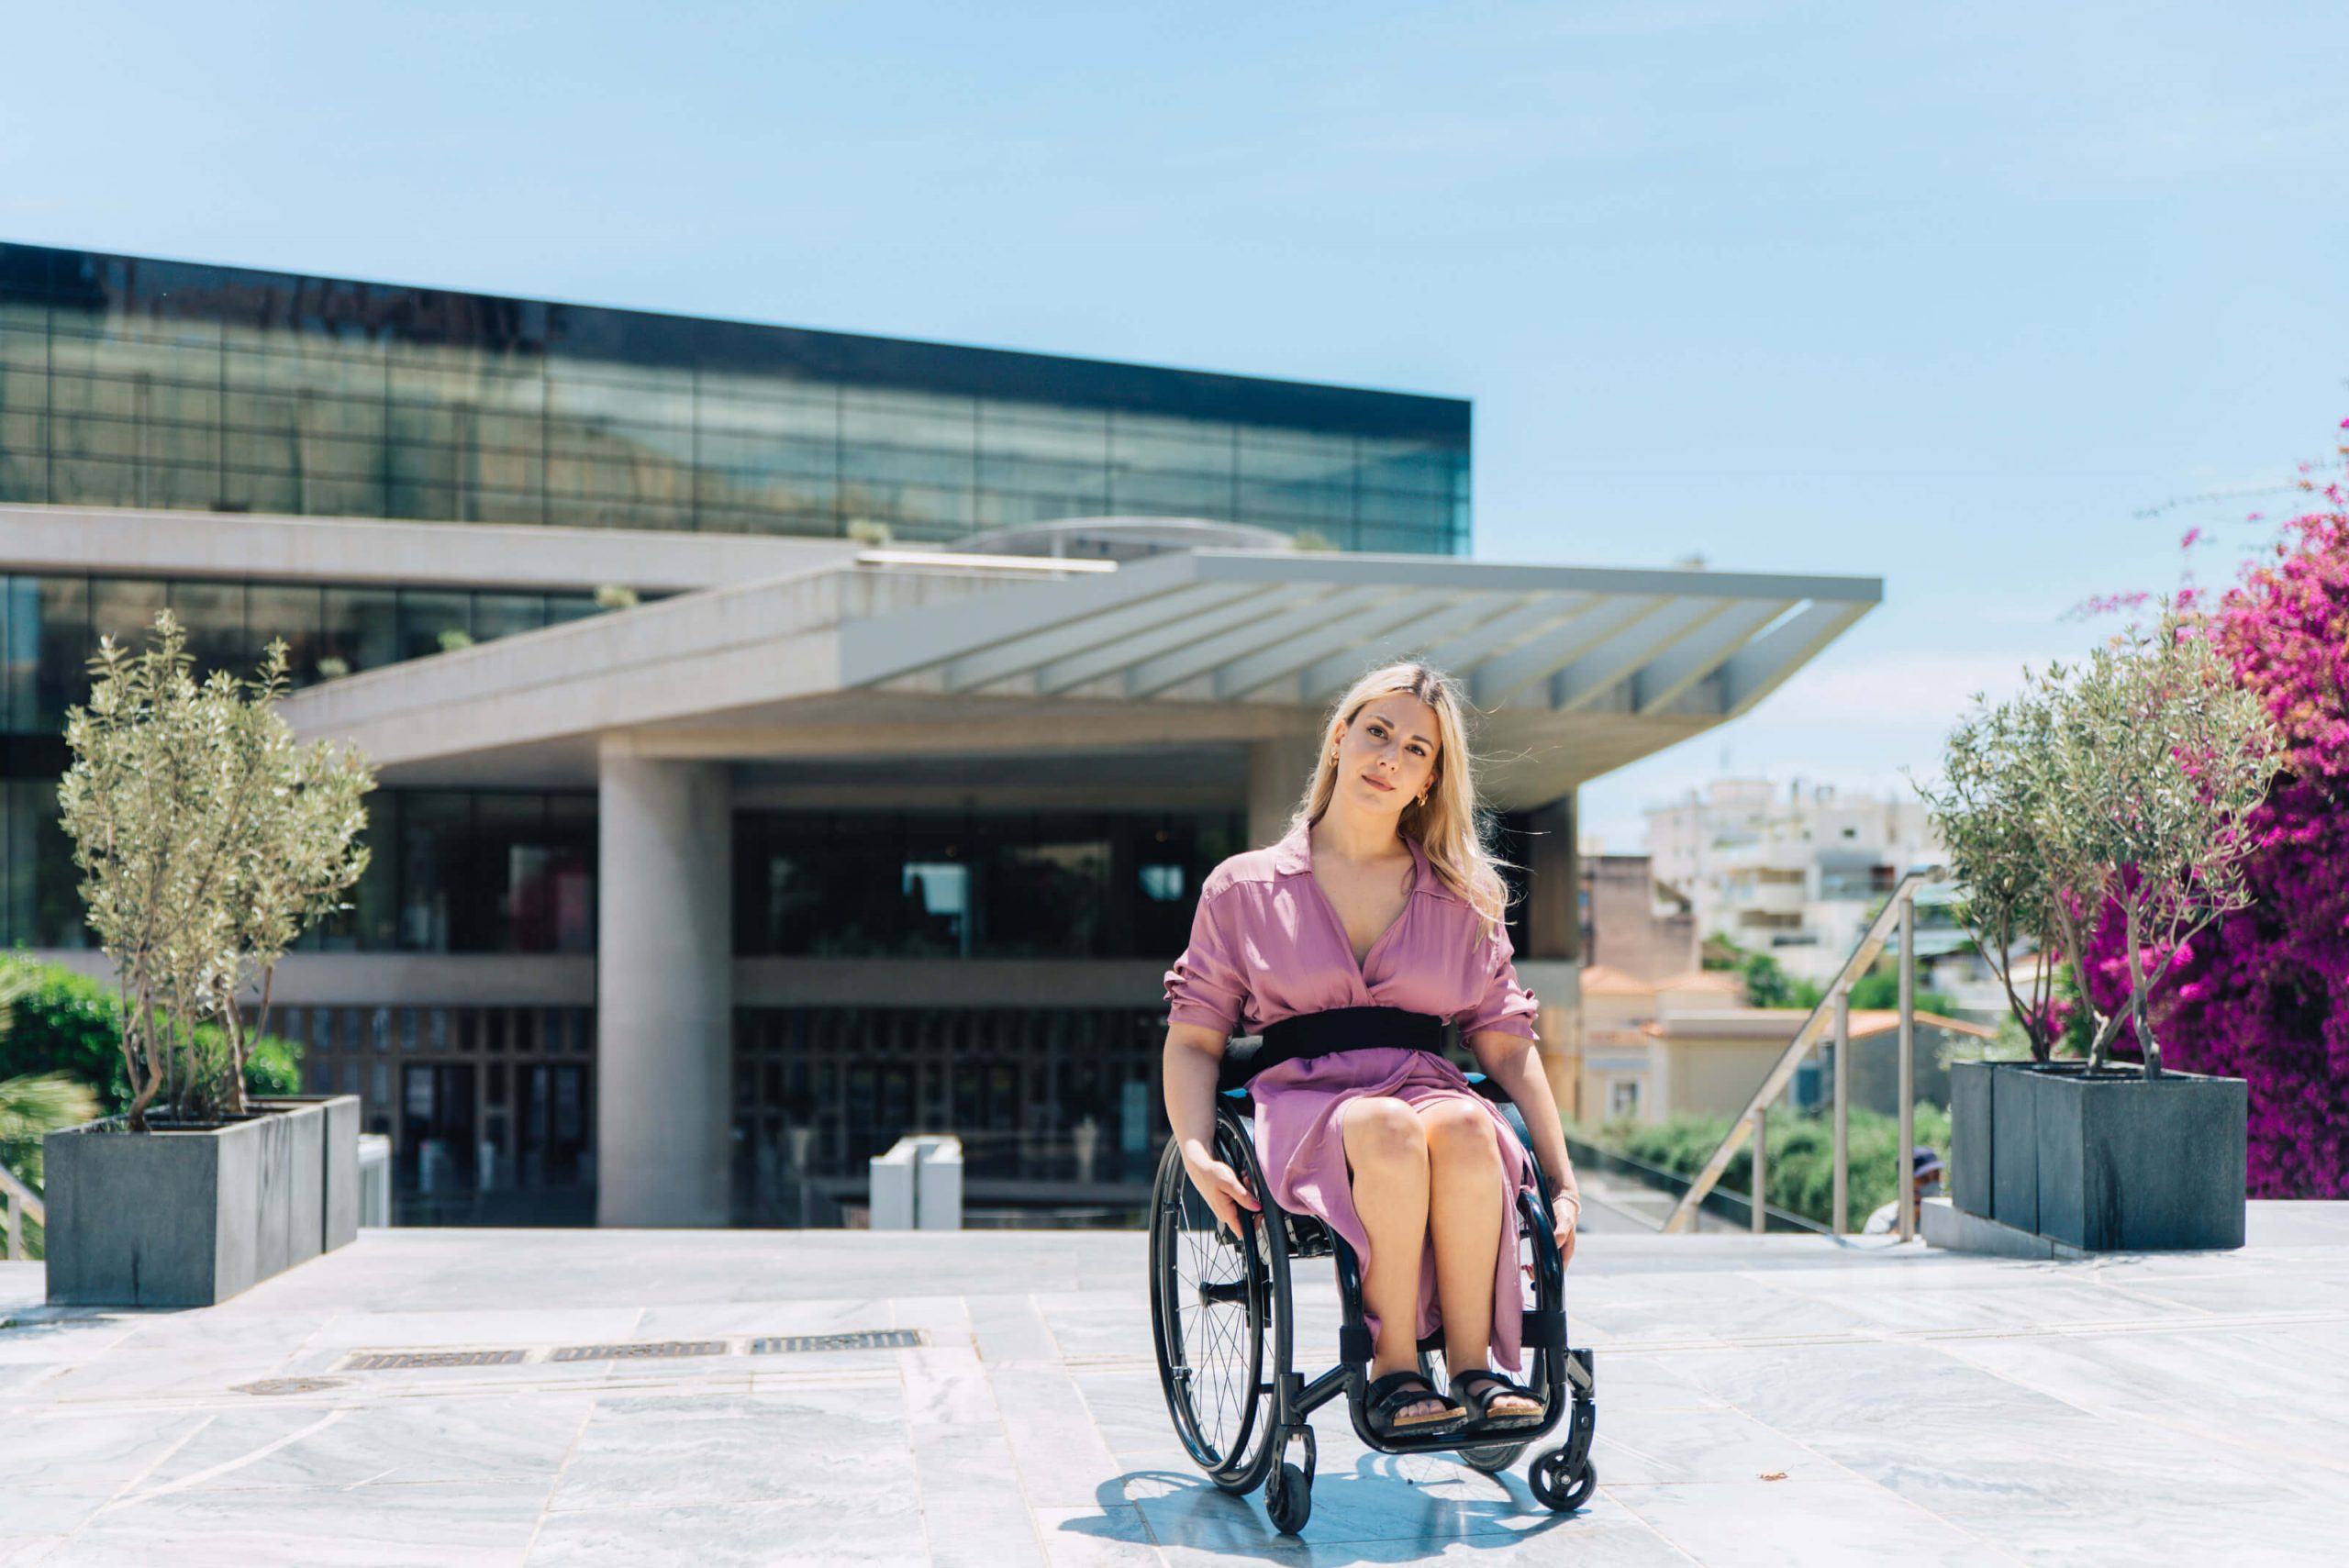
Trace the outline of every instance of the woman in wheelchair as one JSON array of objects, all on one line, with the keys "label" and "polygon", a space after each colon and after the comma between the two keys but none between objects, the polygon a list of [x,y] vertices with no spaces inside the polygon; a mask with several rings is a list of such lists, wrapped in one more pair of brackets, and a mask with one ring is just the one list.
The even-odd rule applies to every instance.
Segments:
[{"label": "woman in wheelchair", "polygon": [[[1520,1191],[1536,1184],[1524,1140],[1442,1052],[1442,1023],[1453,1022],[1486,1073],[1518,1106],[1554,1194],[1554,1239],[1561,1258],[1571,1258],[1580,1203],[1554,1104],[1535,1053],[1536,999],[1516,982],[1500,878],[1480,839],[1459,694],[1445,676],[1411,663],[1369,673],[1341,699],[1288,832],[1276,845],[1224,860],[1203,884],[1189,945],[1164,979],[1171,1017],[1163,1075],[1170,1122],[1190,1183],[1235,1237],[1260,1200],[1215,1149],[1218,1083],[1238,1075],[1224,1055],[1232,1034],[1262,1031],[1264,1044],[1243,1064],[1264,1180],[1283,1209],[1318,1216],[1362,1260],[1361,1299],[1373,1342],[1364,1417],[1378,1437],[1505,1434],[1543,1423],[1543,1398],[1492,1367],[1520,1364],[1523,1291],[1516,1231]],[[1419,1343],[1441,1329],[1449,1388],[1433,1387],[1420,1371]]]}]

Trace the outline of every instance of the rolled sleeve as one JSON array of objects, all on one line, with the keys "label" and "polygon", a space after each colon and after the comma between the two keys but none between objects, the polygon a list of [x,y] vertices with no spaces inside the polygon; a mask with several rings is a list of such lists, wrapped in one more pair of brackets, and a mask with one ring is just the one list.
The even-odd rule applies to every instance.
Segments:
[{"label": "rolled sleeve", "polygon": [[1486,974],[1483,992],[1475,1004],[1454,1017],[1464,1039],[1484,1031],[1503,1032],[1539,1041],[1535,1022],[1540,1005],[1535,995],[1519,983],[1513,965],[1513,949],[1505,929],[1497,925],[1487,952]]},{"label": "rolled sleeve", "polygon": [[1249,996],[1248,984],[1233,956],[1235,949],[1219,914],[1220,901],[1204,890],[1197,907],[1188,946],[1163,977],[1163,995],[1169,1006],[1169,1023],[1202,1026],[1230,1035],[1238,1030]]}]

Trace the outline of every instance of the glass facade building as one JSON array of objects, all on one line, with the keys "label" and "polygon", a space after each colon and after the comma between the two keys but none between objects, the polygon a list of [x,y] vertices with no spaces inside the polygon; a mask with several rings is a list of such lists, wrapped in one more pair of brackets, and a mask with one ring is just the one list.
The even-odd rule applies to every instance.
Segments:
[{"label": "glass facade building", "polygon": [[879,524],[899,541],[946,541],[996,528],[1108,514],[1200,517],[1270,528],[1351,550],[1467,553],[1470,408],[1464,401],[0,243],[0,502],[828,536]]},{"label": "glass facade building", "polygon": [[[596,551],[674,552],[675,531],[951,544],[994,530],[1098,517],[1194,518],[1262,528],[1339,550],[1464,556],[1470,550],[1470,405],[1452,399],[0,243],[0,504],[361,520],[649,530],[653,539],[596,541]],[[369,795],[371,864],[342,911],[300,939],[299,952],[383,956],[384,970],[337,961],[318,973],[395,977],[309,995],[271,1022],[302,1046],[306,1087],[363,1095],[367,1126],[393,1136],[402,1223],[593,1222],[601,1072],[594,990],[565,990],[597,950],[598,826],[596,793],[530,773],[414,777]],[[731,1066],[738,1222],[826,1223],[871,1156],[913,1125],[961,1128],[974,1180],[1012,1190],[1134,1185],[1163,1132],[1153,1080],[1163,1019],[1152,985],[1085,1005],[1052,991],[952,1007],[911,1005],[879,980],[825,1006],[737,1006]],[[955,808],[741,807],[733,814],[732,951],[742,960],[938,961],[985,978],[989,964],[1163,962],[1180,951],[1207,872],[1247,843],[1243,811],[1142,807],[1109,790],[1040,810],[1000,790]],[[0,946],[86,950],[80,877],[55,811],[67,710],[86,701],[100,638],[136,647],[163,608],[184,624],[197,667],[249,673],[272,639],[286,641],[299,687],[594,616],[599,602],[539,550],[488,560],[495,581],[339,581],[283,558],[124,554],[130,531],[91,519],[87,545],[0,557]],[[414,965],[428,994],[406,995],[413,955],[556,957],[514,994],[484,965]]]}]

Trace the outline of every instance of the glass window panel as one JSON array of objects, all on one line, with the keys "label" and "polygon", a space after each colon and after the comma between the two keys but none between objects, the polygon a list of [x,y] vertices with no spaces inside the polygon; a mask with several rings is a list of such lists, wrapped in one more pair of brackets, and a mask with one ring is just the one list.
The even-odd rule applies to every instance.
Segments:
[{"label": "glass window panel", "polygon": [[486,641],[521,632],[541,628],[547,624],[547,598],[543,595],[483,593],[473,595],[472,631],[476,641]]},{"label": "glass window panel", "polygon": [[1353,519],[1353,494],[1350,488],[1252,483],[1242,483],[1240,491],[1240,515],[1249,521],[1268,520],[1272,526],[1284,527],[1298,524],[1326,528],[1331,524],[1351,525]]},{"label": "glass window panel", "polygon": [[891,447],[957,450],[968,459],[975,450],[975,401],[968,397],[942,394],[858,388],[842,391],[840,403],[841,438],[844,448]]},{"label": "glass window panel", "polygon": [[272,640],[282,639],[287,644],[288,680],[296,686],[310,684],[319,679],[315,664],[325,650],[322,636],[322,590],[317,587],[281,584],[253,584],[247,586],[247,618],[254,659],[258,659]]},{"label": "glass window panel", "polygon": [[166,585],[161,580],[96,577],[90,580],[93,639],[109,636],[118,645],[135,654],[145,648],[155,619],[168,604]]},{"label": "glass window panel", "polygon": [[92,944],[79,888],[81,874],[72,859],[72,844],[58,817],[55,779],[17,779],[9,782],[10,837],[7,857],[12,880],[29,882],[29,925],[16,922],[11,937],[39,947],[85,949]]},{"label": "glass window panel", "polygon": [[476,795],[472,862],[478,872],[481,885],[461,908],[451,935],[452,951],[551,951],[552,940],[548,916],[547,847],[545,843],[545,800],[541,795],[485,793]]},{"label": "glass window panel", "polygon": [[1229,477],[1197,476],[1171,473],[1120,473],[1115,476],[1109,505],[1114,512],[1164,516],[1186,516],[1211,518],[1232,518],[1235,510],[1232,487]]},{"label": "glass window panel", "polygon": [[1064,409],[982,400],[979,415],[979,445],[982,455],[1009,460],[1030,460],[1103,470],[1109,459],[1108,417],[1104,412]]},{"label": "glass window panel", "polygon": [[124,506],[139,505],[139,484],[133,464],[69,457],[61,451],[53,457],[50,466],[50,499],[56,504]]},{"label": "glass window panel", "polygon": [[584,794],[559,794],[548,797],[544,841],[547,852],[540,886],[526,907],[535,924],[525,928],[540,931],[547,945],[530,950],[588,953],[595,950],[596,890],[597,806],[596,795]]},{"label": "glass window panel", "polygon": [[1016,818],[990,828],[984,839],[981,927],[984,936],[977,951],[990,957],[1099,957],[1107,933],[1112,849],[1100,822],[1049,818]]},{"label": "glass window panel", "polygon": [[1110,419],[1110,460],[1121,491],[1129,473],[1169,472],[1206,476],[1220,476],[1228,483],[1233,470],[1233,430],[1230,425],[1119,412]]},{"label": "glass window panel", "polygon": [[463,593],[405,590],[399,593],[399,625],[398,659],[417,659],[472,645],[473,639],[471,628],[471,595]]},{"label": "glass window panel", "polygon": [[400,902],[397,945],[404,951],[451,951],[451,917],[469,891],[472,796],[459,792],[406,791],[400,808],[398,843]]},{"label": "glass window panel", "polygon": [[1359,496],[1359,516],[1365,526],[1425,530],[1431,535],[1442,532],[1448,526],[1453,505],[1449,496],[1364,490]]},{"label": "glass window panel", "polygon": [[251,643],[247,625],[247,592],[245,584],[202,581],[178,581],[169,584],[168,596],[173,614],[187,630],[189,653],[195,660],[195,673],[199,680],[215,669],[226,669],[240,678],[251,677],[260,654]]},{"label": "glass window panel", "polygon": [[[49,497],[48,475],[49,466],[45,452],[12,452],[0,445],[0,500],[17,503],[45,503]],[[6,417],[0,417],[0,436],[5,436]]]},{"label": "glass window panel", "polygon": [[801,437],[744,432],[704,433],[700,448],[700,462],[712,472],[737,473],[752,481],[766,475],[807,476],[826,480],[837,473],[840,450],[829,433],[819,437]]},{"label": "glass window panel", "polygon": [[969,528],[974,511],[972,493],[966,489],[947,490],[923,485],[867,482],[854,483],[844,489],[841,503],[844,524],[851,525],[864,519],[887,524],[897,537],[923,539],[950,538]]},{"label": "glass window panel", "polygon": [[1364,488],[1449,495],[1457,472],[1464,467],[1465,453],[1460,450],[1425,442],[1364,436],[1357,439],[1360,471]]},{"label": "glass window panel", "polygon": [[968,487],[974,476],[974,460],[968,450],[907,447],[851,448],[844,453],[841,473],[848,483],[885,483],[900,481],[943,488]]},{"label": "glass window panel", "polygon": [[1350,487],[1355,465],[1354,438],[1350,435],[1265,430],[1243,426],[1240,428],[1238,444],[1241,473],[1244,479],[1280,482],[1342,483]]},{"label": "glass window panel", "polygon": [[11,577],[8,588],[8,728],[19,733],[54,733],[62,728],[66,708],[86,701],[89,680],[85,663],[91,651],[88,584],[82,576]]},{"label": "glass window panel", "polygon": [[987,529],[1103,515],[1108,510],[1107,495],[1100,493],[1075,493],[1057,495],[987,490],[978,495],[974,525]]},{"label": "glass window panel", "polygon": [[54,451],[61,457],[116,459],[135,462],[141,457],[139,428],[128,416],[61,414],[51,424]]},{"label": "glass window panel", "polygon": [[396,592],[389,589],[328,587],[323,593],[323,643],[326,650],[317,665],[322,679],[387,666],[401,658],[398,632],[398,604]]}]

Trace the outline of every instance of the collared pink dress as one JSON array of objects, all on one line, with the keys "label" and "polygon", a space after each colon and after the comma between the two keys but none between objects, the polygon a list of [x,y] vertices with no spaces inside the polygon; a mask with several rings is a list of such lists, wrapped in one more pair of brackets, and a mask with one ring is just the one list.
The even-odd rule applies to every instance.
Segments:
[{"label": "collared pink dress", "polygon": [[[1198,1025],[1228,1033],[1253,1033],[1282,1018],[1349,1006],[1389,1006],[1453,1019],[1465,1037],[1489,1029],[1535,1040],[1536,998],[1517,983],[1506,929],[1485,935],[1476,910],[1443,882],[1417,841],[1404,836],[1415,860],[1414,885],[1403,911],[1357,965],[1341,922],[1313,876],[1308,828],[1299,825],[1275,845],[1228,858],[1202,886],[1188,947],[1163,978],[1172,1023]],[[1345,1102],[1362,1095],[1392,1096],[1416,1106],[1441,1099],[1464,1099],[1489,1114],[1505,1172],[1502,1241],[1496,1259],[1492,1344],[1498,1365],[1515,1368],[1520,1358],[1522,1285],[1518,1261],[1515,1193],[1535,1182],[1531,1159],[1497,1106],[1478,1095],[1451,1062],[1427,1051],[1383,1047],[1275,1064],[1252,1081],[1257,1149],[1275,1195],[1285,1207],[1319,1216],[1344,1239],[1369,1270],[1367,1237],[1353,1201],[1340,1113]],[[1441,1326],[1431,1242],[1422,1247],[1417,1331],[1424,1339]]]}]

